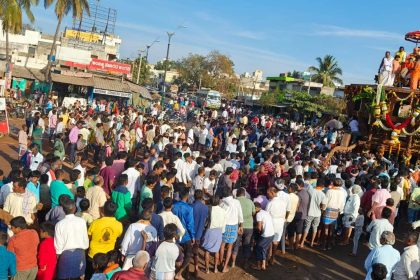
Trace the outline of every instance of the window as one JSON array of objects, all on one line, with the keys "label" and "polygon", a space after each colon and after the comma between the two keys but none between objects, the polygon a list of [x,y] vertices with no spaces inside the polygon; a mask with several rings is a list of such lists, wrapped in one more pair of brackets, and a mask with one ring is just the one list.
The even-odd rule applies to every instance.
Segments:
[{"label": "window", "polygon": [[28,57],[34,58],[35,57],[36,47],[34,46],[29,46],[28,51]]}]

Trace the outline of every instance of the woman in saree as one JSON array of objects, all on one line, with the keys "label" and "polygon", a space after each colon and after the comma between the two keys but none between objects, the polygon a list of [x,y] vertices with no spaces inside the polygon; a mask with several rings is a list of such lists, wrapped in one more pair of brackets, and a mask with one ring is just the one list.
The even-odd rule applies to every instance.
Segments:
[{"label": "woman in saree", "polygon": [[37,124],[39,123],[34,123],[34,127],[32,133],[32,143],[38,144],[39,152],[42,153],[42,136],[43,132],[42,128]]}]

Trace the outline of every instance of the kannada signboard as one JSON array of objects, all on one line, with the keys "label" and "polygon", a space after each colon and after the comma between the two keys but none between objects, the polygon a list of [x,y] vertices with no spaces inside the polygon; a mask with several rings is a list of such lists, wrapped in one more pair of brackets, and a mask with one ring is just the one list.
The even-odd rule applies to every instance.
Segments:
[{"label": "kannada signboard", "polygon": [[77,39],[81,41],[88,42],[96,43],[101,40],[103,39],[103,35],[100,34],[87,32],[69,29],[67,29],[64,34],[64,37],[67,38]]},{"label": "kannada signboard", "polygon": [[131,98],[131,93],[117,91],[107,90],[96,88],[93,91],[93,93],[105,95],[121,97],[127,98]]},{"label": "kannada signboard", "polygon": [[130,74],[131,72],[131,65],[117,62],[102,60],[93,58],[89,66],[89,70],[97,70],[109,72],[115,72],[125,74]]},{"label": "kannada signboard", "polygon": [[99,71],[109,72],[116,73],[125,74],[129,75],[131,72],[131,65],[129,64],[122,63],[111,61],[109,61],[93,58],[90,64],[84,64],[75,62],[67,61],[64,62],[64,65],[72,67],[83,68],[87,68],[88,70]]}]

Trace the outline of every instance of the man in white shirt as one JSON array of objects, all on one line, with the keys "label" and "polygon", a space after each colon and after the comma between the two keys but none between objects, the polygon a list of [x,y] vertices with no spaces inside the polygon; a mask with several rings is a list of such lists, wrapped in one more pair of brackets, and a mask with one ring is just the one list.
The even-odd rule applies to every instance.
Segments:
[{"label": "man in white shirt", "polygon": [[272,217],[274,234],[273,239],[273,244],[269,254],[270,258],[270,263],[274,261],[274,255],[275,257],[278,245],[281,240],[283,233],[285,221],[290,211],[291,206],[290,201],[290,197],[284,191],[277,188],[277,184],[280,188],[281,187],[279,182],[276,182],[276,187],[270,187],[267,191],[267,195],[270,201],[267,203],[266,210]]},{"label": "man in white shirt", "polygon": [[84,157],[84,158],[81,159],[80,162],[74,169],[80,170],[80,177],[77,181],[77,186],[83,186],[84,184],[85,179],[86,169],[88,163],[88,159]]},{"label": "man in white shirt", "polygon": [[393,276],[393,279],[398,280],[404,280],[406,279],[411,280],[418,279],[417,276],[418,272],[420,269],[419,248],[417,244],[418,240],[418,232],[410,232],[406,240],[406,245],[408,246],[404,248],[404,252],[401,254],[401,258],[399,263],[397,263]]},{"label": "man in white shirt", "polygon": [[258,270],[266,270],[266,261],[268,254],[269,249],[272,242],[275,234],[272,216],[267,212],[261,209],[261,205],[258,201],[254,203],[256,211],[257,230],[259,231],[260,235],[257,242],[256,247],[256,255],[257,265],[255,268]]},{"label": "man in white shirt", "polygon": [[382,211],[382,218],[380,219],[373,220],[369,225],[366,230],[371,233],[368,246],[371,249],[381,246],[380,241],[381,234],[385,231],[388,231],[393,232],[393,228],[394,229],[392,225],[389,221],[389,219],[393,211],[389,208],[385,207]]},{"label": "man in white shirt", "polygon": [[143,211],[139,221],[130,225],[127,230],[121,243],[121,254],[125,257],[124,264],[122,268],[124,271],[132,267],[132,261],[138,251],[145,249],[146,243],[153,242],[157,243],[158,239],[156,229],[150,224],[151,218],[151,211]]},{"label": "man in white shirt", "polygon": [[185,153],[187,154],[184,154],[185,162],[180,166],[181,172],[181,182],[187,184],[190,182],[192,182],[192,180],[195,176],[194,172],[196,169],[196,162],[194,161],[189,153]]},{"label": "man in white shirt", "polygon": [[225,108],[222,113],[222,117],[225,119],[229,118],[228,117],[228,112]]},{"label": "man in white shirt", "polygon": [[176,215],[172,213],[173,201],[172,197],[167,197],[163,200],[163,203],[164,211],[158,215],[161,216],[163,221],[163,225],[165,226],[172,223],[176,225],[178,230],[178,236],[180,241],[185,233],[185,229],[182,224],[180,220]]},{"label": "man in white shirt", "polygon": [[141,175],[139,171],[135,168],[136,164],[136,162],[134,158],[129,158],[127,162],[128,169],[121,173],[123,174],[127,174],[128,178],[127,188],[131,194],[131,198],[133,198],[136,193],[136,190],[140,188],[140,177]]},{"label": "man in white shirt", "polygon": [[226,149],[226,151],[230,153],[230,154],[232,153],[236,153],[237,151],[237,139],[235,138],[233,138],[231,143],[227,144]]},{"label": "man in white shirt", "polygon": [[[233,198],[232,193],[230,188],[224,187],[221,192],[223,198],[222,200],[221,207],[226,210],[227,217],[225,231],[223,234],[222,243],[220,249],[220,255],[221,259],[225,261],[224,266],[222,272],[228,272],[228,265],[231,257],[233,245],[237,238],[238,234],[242,234],[243,230],[242,226],[243,222],[243,216],[241,204],[238,200]],[[227,243],[227,251],[226,258],[224,258],[225,253],[224,250]]]},{"label": "man in white shirt", "polygon": [[60,279],[79,278],[85,274],[86,260],[85,255],[85,251],[89,246],[89,238],[88,238],[86,221],[83,219],[74,215],[76,208],[75,202],[69,199],[62,201],[62,209],[66,215],[64,219],[58,222],[55,227],[54,246],[58,257],[57,270],[57,278]]},{"label": "man in white shirt", "polygon": [[35,217],[35,213],[37,212],[36,205],[37,207],[36,199],[33,193],[27,190],[26,189],[26,181],[22,178],[17,178],[13,183],[13,192],[8,195],[5,201],[3,210],[7,212],[14,217],[23,216],[27,224],[33,224]]},{"label": "man in white shirt", "polygon": [[44,158],[43,156],[39,151],[37,144],[32,143],[30,147],[31,152],[29,156],[30,163],[29,164],[29,168],[32,172],[33,171],[37,170],[39,165],[43,162]]}]

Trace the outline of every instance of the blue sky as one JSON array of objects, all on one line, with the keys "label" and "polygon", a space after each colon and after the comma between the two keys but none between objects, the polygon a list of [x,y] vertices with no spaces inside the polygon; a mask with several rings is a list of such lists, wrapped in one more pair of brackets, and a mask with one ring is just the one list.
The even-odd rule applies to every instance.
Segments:
[{"label": "blue sky", "polygon": [[[192,53],[206,54],[215,49],[229,56],[234,61],[236,73],[251,72],[258,68],[264,71],[264,76],[276,76],[282,72],[296,70],[303,71],[315,63],[315,57],[331,54],[336,57],[342,69],[345,83],[371,83],[385,50],[395,52],[401,44],[411,51],[415,44],[404,41],[404,33],[420,29],[419,13],[420,1],[408,0],[402,3],[386,0],[379,1],[365,0],[342,1],[332,0],[314,0],[292,1],[268,0],[253,1],[247,0],[120,0],[100,0],[101,5],[117,9],[116,33],[124,40],[121,49],[121,58],[137,56],[138,51],[158,37],[160,41],[151,48],[148,59],[153,63],[165,57],[167,38],[166,31],[173,31],[180,25],[186,25],[188,29],[179,29],[172,40],[170,59],[177,59]],[[56,22],[52,7],[46,11],[42,5],[34,9],[36,20],[35,26],[44,32],[54,33]],[[64,25],[71,26],[72,19],[67,17]]]}]

